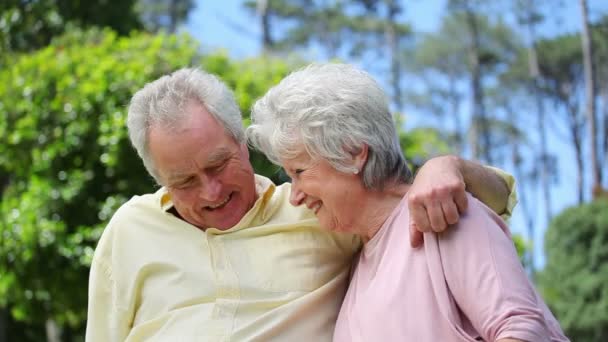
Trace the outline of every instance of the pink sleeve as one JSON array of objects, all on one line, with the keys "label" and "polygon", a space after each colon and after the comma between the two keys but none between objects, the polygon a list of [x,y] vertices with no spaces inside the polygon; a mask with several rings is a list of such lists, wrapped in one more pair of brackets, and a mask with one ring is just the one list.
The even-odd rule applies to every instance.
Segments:
[{"label": "pink sleeve", "polygon": [[494,341],[504,338],[511,338],[529,341],[549,341],[550,334],[545,321],[541,303],[521,264],[506,226],[502,220],[474,198],[469,196],[469,209],[457,226],[442,234],[437,235],[441,263],[447,285],[457,305],[467,317],[479,334],[487,341]]}]

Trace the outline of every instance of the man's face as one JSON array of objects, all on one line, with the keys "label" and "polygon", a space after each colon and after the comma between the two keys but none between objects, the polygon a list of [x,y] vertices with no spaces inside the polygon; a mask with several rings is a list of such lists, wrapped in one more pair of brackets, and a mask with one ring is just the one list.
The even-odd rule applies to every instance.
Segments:
[{"label": "man's face", "polygon": [[253,205],[257,197],[255,190],[254,172],[249,160],[249,155],[246,145],[237,143],[225,130],[223,126],[199,104],[192,101],[185,108],[190,117],[177,132],[168,132],[161,127],[151,127],[149,138],[149,149],[162,183],[167,188],[177,211],[184,220],[200,228],[215,228],[226,230],[237,224]]}]

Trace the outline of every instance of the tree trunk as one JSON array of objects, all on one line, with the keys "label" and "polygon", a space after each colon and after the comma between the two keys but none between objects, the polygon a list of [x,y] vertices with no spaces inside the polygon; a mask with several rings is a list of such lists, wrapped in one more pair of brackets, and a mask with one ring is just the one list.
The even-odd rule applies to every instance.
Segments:
[{"label": "tree trunk", "polygon": [[168,29],[170,34],[171,33],[175,33],[177,29],[177,24],[179,19],[178,6],[177,0],[170,0],[169,5],[169,20],[170,20]]},{"label": "tree trunk", "polygon": [[61,342],[60,331],[60,329],[56,322],[51,318],[48,318],[45,324],[46,335],[47,337],[47,342]]},{"label": "tree trunk", "polygon": [[6,309],[4,308],[0,308],[0,341],[8,341],[8,334],[7,336],[8,328],[7,330],[8,322],[8,313]]},{"label": "tree trunk", "polygon": [[538,116],[537,129],[538,129],[540,144],[540,177],[545,213],[546,222],[550,222],[552,217],[551,194],[550,179],[551,177],[549,167],[550,158],[547,146],[546,128],[545,125],[546,115],[543,103],[543,100],[541,95],[537,93],[536,97]]},{"label": "tree trunk", "polygon": [[536,48],[536,39],[533,21],[528,21],[528,30],[530,37],[530,46],[528,50],[529,62],[529,70],[530,74],[533,79],[533,85],[537,114],[537,127],[539,136],[540,156],[539,161],[540,177],[545,213],[546,222],[550,222],[552,216],[550,182],[549,159],[547,144],[546,129],[545,124],[546,116],[544,104],[543,100],[543,96],[539,90],[541,87],[541,80],[542,80]]},{"label": "tree trunk", "polygon": [[573,137],[573,142],[575,150],[577,171],[577,183],[578,203],[580,206],[584,201],[584,169],[582,148],[580,140],[580,137]]},{"label": "tree trunk", "polygon": [[400,113],[403,107],[401,93],[400,81],[401,77],[399,40],[396,24],[397,16],[401,10],[398,3],[394,0],[387,1],[387,16],[386,20],[385,33],[390,53],[391,86],[393,91],[393,100],[397,110],[396,114],[400,116],[394,119],[399,123],[403,122]]},{"label": "tree trunk", "polygon": [[600,168],[605,172],[601,175],[603,180],[608,177],[608,86],[605,86],[603,92],[603,123],[604,133],[602,134],[603,140],[603,145],[604,156],[601,165],[605,166]]},{"label": "tree trunk", "polygon": [[527,257],[527,263],[531,278],[534,282],[535,276],[535,260],[534,256],[535,248],[535,222],[531,207],[532,202],[528,201],[527,192],[523,190],[527,189],[526,182],[527,180],[522,169],[522,159],[518,144],[517,142],[512,145],[512,161],[514,169],[514,175],[518,181],[519,187],[522,191],[518,193],[520,203],[527,231],[529,247],[530,247]]},{"label": "tree trunk", "polygon": [[[565,97],[561,99],[566,105],[566,109],[568,117],[568,122],[571,142],[574,148],[576,162],[577,176],[576,185],[577,183],[578,204],[582,204],[584,200],[584,169],[582,145],[582,132],[584,129],[581,122],[579,110],[577,104],[575,103],[568,104],[568,100]],[[564,94],[564,96],[568,96],[568,94]]]},{"label": "tree trunk", "polygon": [[593,63],[593,44],[589,27],[587,1],[585,0],[579,0],[581,11],[581,17],[583,28],[581,36],[583,55],[583,59],[585,78],[586,108],[586,113],[589,124],[589,137],[591,160],[591,174],[592,172],[591,185],[592,189],[596,189],[601,187],[601,171],[599,161],[599,154],[597,148],[598,134],[596,126],[595,86],[595,77]]},{"label": "tree trunk", "polygon": [[449,77],[449,97],[451,105],[452,112],[447,114],[452,116],[454,121],[456,138],[456,142],[455,153],[461,156],[464,151],[464,137],[462,124],[461,119],[459,112],[461,99],[458,93],[456,85],[457,81],[456,78],[451,75]]},{"label": "tree trunk", "polygon": [[[471,9],[467,7],[466,12],[467,23],[470,31],[470,36],[471,42],[468,53],[471,71],[471,89],[473,97],[473,106],[472,119],[474,123],[473,127],[474,143],[472,147],[474,160],[483,157],[486,163],[492,164],[492,160],[490,151],[491,147],[488,120],[486,115],[482,85],[481,82],[482,76],[480,60],[480,50],[479,33],[476,16]],[[478,139],[481,137],[481,145]]]},{"label": "tree trunk", "polygon": [[264,53],[270,53],[274,45],[274,42],[271,35],[271,27],[270,20],[269,5],[268,0],[257,0],[257,13],[260,18],[260,22],[262,34],[262,45]]}]

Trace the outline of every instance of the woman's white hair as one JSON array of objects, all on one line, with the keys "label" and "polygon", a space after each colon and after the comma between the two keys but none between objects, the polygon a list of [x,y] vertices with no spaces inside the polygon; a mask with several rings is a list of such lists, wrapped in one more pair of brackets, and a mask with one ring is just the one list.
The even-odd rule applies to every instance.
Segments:
[{"label": "woman's white hair", "polygon": [[132,97],[128,110],[127,125],[131,142],[142,159],[147,170],[160,185],[160,178],[150,155],[148,138],[150,128],[156,126],[170,132],[183,127],[187,120],[189,115],[184,109],[187,103],[193,100],[199,102],[225,129],[239,144],[245,142],[245,137],[240,110],[230,89],[219,79],[215,76],[195,68],[183,68],[147,84]]},{"label": "woman's white hair", "polygon": [[268,158],[276,164],[280,164],[280,159],[289,159],[294,157],[304,149],[313,157],[319,157],[328,161],[336,170],[350,174],[356,170],[352,162],[352,154],[359,152],[364,145],[368,145],[368,159],[362,170],[364,185],[370,189],[381,189],[389,182],[406,182],[410,180],[411,174],[402,152],[392,116],[389,109],[387,97],[379,85],[369,74],[352,66],[344,64],[313,64],[287,76],[276,86],[270,89],[265,96],[254,104],[251,115],[252,124],[246,131],[251,145],[266,154]]}]

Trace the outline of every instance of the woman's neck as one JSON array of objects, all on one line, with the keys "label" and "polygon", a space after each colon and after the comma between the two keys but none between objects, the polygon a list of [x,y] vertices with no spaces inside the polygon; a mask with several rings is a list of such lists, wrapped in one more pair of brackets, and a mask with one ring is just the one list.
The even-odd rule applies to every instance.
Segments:
[{"label": "woman's neck", "polygon": [[387,187],[381,191],[375,190],[370,190],[366,195],[362,206],[357,209],[359,213],[356,222],[357,227],[355,229],[356,234],[360,235],[365,244],[374,237],[401,201],[409,189],[409,184],[396,184]]}]

